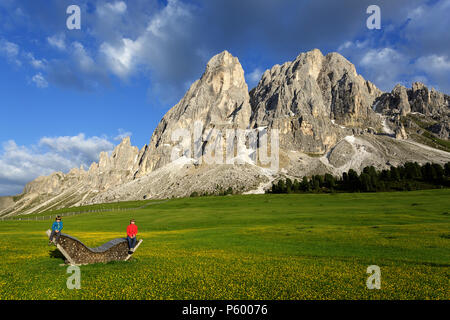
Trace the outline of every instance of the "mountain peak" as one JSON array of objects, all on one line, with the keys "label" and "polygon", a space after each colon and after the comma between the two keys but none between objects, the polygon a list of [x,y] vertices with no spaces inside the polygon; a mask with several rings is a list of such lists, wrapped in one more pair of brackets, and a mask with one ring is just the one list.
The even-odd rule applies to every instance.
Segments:
[{"label": "mountain peak", "polygon": [[295,60],[298,60],[302,58],[306,57],[313,58],[311,57],[318,58],[323,58],[324,56],[320,50],[316,48],[309,51],[300,53]]},{"label": "mountain peak", "polygon": [[118,145],[129,145],[129,146],[131,145],[130,136],[126,136],[128,137],[123,138],[120,144]]},{"label": "mountain peak", "polygon": [[225,50],[218,54],[217,54],[211,58],[207,64],[207,70],[210,69],[214,69],[218,67],[223,67],[231,65],[238,64],[240,65],[238,58],[237,58],[232,55],[226,50]]},{"label": "mountain peak", "polygon": [[420,82],[414,82],[412,85],[412,89],[414,92],[422,89],[428,89],[425,85],[424,83]]}]

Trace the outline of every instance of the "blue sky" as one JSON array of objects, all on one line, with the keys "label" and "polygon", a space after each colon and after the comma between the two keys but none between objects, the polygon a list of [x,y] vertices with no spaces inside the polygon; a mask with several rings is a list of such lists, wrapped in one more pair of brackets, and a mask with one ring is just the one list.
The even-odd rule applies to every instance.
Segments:
[{"label": "blue sky", "polygon": [[[256,85],[262,73],[271,66],[295,59],[299,53],[316,48],[325,53],[337,50],[355,64],[359,73],[383,90],[390,91],[397,82],[409,87],[413,81],[419,81],[450,94],[450,0],[432,1],[380,1],[350,0],[346,1],[256,0],[203,0],[183,1],[135,0],[131,1],[1,0],[0,8],[0,195],[20,193],[26,182],[54,171],[67,172],[71,167],[87,166],[98,159],[99,151],[110,151],[125,135],[131,135],[132,143],[140,148],[149,141],[153,131],[162,117],[183,95],[192,82],[200,77],[208,60],[214,55],[226,49],[239,58],[243,66],[250,89]],[[81,30],[68,30],[66,26],[66,8],[73,3],[81,7]],[[369,30],[366,26],[366,9],[371,3],[381,7],[381,30]]]}]

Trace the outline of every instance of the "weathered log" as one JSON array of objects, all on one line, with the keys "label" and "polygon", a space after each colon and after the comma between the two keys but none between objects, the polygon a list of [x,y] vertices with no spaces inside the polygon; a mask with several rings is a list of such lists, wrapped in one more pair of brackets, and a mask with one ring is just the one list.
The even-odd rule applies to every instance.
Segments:
[{"label": "weathered log", "polygon": [[[79,240],[67,234],[61,233],[59,241],[57,245],[58,250],[63,254],[69,264],[74,265],[79,265],[115,261],[126,261],[130,258],[127,238],[118,238],[110,241],[97,248],[89,248]],[[141,239],[136,246],[134,252],[143,240]],[[50,236],[51,231],[47,230],[47,236]]]}]

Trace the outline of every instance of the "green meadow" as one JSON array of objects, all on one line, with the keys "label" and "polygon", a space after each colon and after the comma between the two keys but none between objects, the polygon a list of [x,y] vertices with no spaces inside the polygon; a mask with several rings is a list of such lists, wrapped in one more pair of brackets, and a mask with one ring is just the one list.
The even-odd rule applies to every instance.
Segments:
[{"label": "green meadow", "polygon": [[[92,248],[118,237],[123,237],[130,218],[135,218],[143,242],[130,261],[81,266],[81,289],[68,290],[66,283],[69,275],[60,255],[54,246],[49,246],[45,233],[53,221],[0,221],[0,299],[264,299],[450,299],[450,189],[406,192],[337,194],[288,194],[244,195],[174,199],[163,202],[142,202],[115,204],[128,210],[78,214],[64,218],[64,232],[76,237]],[[381,268],[381,289],[368,290],[366,268],[374,264]]]}]

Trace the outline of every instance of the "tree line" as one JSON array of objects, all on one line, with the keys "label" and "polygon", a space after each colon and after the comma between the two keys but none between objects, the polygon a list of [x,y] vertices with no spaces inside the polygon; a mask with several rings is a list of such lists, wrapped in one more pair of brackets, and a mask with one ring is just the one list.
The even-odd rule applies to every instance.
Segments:
[{"label": "tree line", "polygon": [[443,168],[440,164],[432,163],[428,163],[421,165],[416,162],[409,162],[397,167],[391,166],[390,168],[379,171],[372,166],[365,167],[359,175],[353,168],[342,174],[342,177],[336,177],[328,173],[323,175],[314,175],[310,177],[303,177],[300,182],[296,179],[293,181],[289,178],[277,180],[266,193],[298,193],[363,192],[396,191],[406,191],[450,187],[450,162],[446,163]]}]

